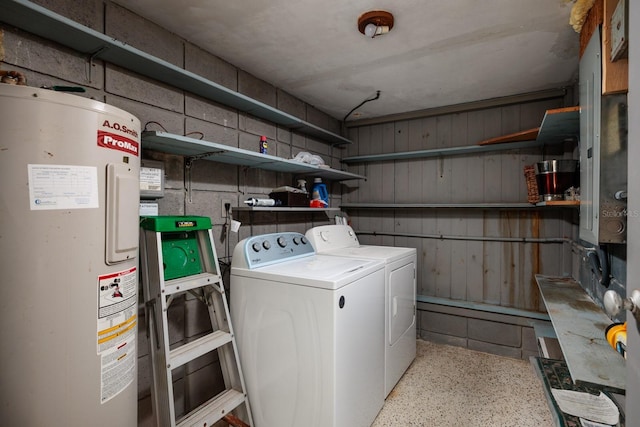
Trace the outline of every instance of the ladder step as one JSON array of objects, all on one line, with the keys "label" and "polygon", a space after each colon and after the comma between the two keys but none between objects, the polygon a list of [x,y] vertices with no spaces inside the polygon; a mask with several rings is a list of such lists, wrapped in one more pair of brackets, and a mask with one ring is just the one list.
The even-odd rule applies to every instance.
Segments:
[{"label": "ladder step", "polygon": [[209,285],[215,285],[220,283],[221,279],[220,275],[209,273],[201,273],[199,274],[193,275],[165,281],[164,292],[165,296],[187,291],[193,289]]},{"label": "ladder step", "polygon": [[174,349],[170,351],[168,363],[169,363],[171,369],[175,369],[195,359],[228,343],[231,342],[232,338],[231,334],[222,330],[218,330]]},{"label": "ladder step", "polygon": [[216,396],[203,404],[176,423],[176,427],[199,426],[211,426],[240,405],[245,402],[245,395],[234,389],[229,389]]}]

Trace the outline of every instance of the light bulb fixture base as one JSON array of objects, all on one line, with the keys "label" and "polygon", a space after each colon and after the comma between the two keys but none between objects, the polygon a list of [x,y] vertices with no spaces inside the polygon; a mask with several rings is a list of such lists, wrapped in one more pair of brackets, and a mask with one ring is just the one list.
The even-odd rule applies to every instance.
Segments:
[{"label": "light bulb fixture base", "polygon": [[394,20],[393,15],[387,11],[379,10],[373,10],[375,11],[370,11],[363,14],[358,18],[358,28],[361,33],[372,38],[388,32],[393,28]]}]

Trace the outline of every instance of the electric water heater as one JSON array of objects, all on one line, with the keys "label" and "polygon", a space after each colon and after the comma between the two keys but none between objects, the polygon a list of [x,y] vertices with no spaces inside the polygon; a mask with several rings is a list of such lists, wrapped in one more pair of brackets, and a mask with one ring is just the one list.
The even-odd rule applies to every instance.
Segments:
[{"label": "electric water heater", "polygon": [[0,306],[0,426],[137,426],[137,279],[140,131],[139,120],[127,112],[100,102],[69,94],[24,86],[0,84]]}]

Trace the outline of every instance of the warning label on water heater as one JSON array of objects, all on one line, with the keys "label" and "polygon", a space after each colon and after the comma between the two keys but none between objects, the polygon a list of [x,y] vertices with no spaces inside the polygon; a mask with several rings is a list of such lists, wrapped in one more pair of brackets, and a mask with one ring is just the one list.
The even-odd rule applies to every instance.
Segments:
[{"label": "warning label on water heater", "polygon": [[134,381],[136,373],[135,366],[137,354],[136,348],[137,302],[137,269],[133,267],[124,271],[98,276],[98,309],[97,352],[101,359],[101,403],[105,403],[118,394]]}]

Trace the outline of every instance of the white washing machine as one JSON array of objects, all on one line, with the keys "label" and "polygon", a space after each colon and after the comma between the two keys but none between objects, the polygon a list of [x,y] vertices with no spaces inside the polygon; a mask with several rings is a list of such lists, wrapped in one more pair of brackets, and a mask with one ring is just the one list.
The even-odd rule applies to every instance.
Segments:
[{"label": "white washing machine", "polygon": [[384,312],[384,263],[378,260],[336,257],[316,254],[308,240],[300,233],[287,232],[254,236],[237,243],[233,254],[230,281],[230,297],[231,317],[255,427],[339,427],[370,426],[384,403]]},{"label": "white washing machine", "polygon": [[317,253],[342,257],[352,257],[368,259],[381,260],[385,262],[385,388],[385,397],[390,393],[416,356],[416,270],[417,252],[415,248],[361,245],[353,229],[347,225],[328,225],[313,228],[307,231],[306,236],[314,247]]}]

